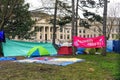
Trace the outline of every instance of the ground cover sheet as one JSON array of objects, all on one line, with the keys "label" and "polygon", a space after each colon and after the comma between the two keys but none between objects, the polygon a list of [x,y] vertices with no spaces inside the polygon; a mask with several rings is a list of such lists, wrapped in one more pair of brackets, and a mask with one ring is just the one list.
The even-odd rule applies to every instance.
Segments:
[{"label": "ground cover sheet", "polygon": [[77,62],[81,62],[86,61],[84,59],[74,58],[62,58],[48,57],[33,57],[35,58],[31,58],[20,60],[16,60],[13,62],[27,63],[36,63],[49,64],[53,65],[66,66],[70,64],[76,63]]}]

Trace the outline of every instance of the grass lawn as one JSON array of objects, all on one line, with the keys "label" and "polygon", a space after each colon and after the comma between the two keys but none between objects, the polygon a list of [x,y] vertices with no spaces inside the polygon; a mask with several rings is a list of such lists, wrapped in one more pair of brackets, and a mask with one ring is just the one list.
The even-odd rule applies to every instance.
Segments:
[{"label": "grass lawn", "polygon": [[97,55],[80,55],[62,56],[58,56],[61,57],[71,57],[85,59],[85,61],[84,62],[80,62],[66,66],[59,66],[43,64],[31,63],[16,63],[8,61],[4,61],[0,62],[0,80],[120,80],[120,54],[110,53],[108,53],[107,56]]}]

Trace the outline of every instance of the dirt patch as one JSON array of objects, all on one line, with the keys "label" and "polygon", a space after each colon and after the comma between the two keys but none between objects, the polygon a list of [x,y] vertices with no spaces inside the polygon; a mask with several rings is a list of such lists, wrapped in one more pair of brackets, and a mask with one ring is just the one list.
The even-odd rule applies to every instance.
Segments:
[{"label": "dirt patch", "polygon": [[16,59],[19,60],[26,59],[26,57],[22,56],[17,56]]}]

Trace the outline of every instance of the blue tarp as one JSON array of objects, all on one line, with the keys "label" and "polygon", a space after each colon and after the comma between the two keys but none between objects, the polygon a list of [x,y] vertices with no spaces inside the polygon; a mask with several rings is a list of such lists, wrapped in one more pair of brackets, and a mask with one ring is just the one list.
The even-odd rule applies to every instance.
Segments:
[{"label": "blue tarp", "polygon": [[0,61],[7,61],[12,60],[16,60],[16,58],[14,57],[0,57]]},{"label": "blue tarp", "polygon": [[107,40],[107,52],[113,52],[113,40]]},{"label": "blue tarp", "polygon": [[114,40],[113,43],[113,51],[119,53],[120,53],[120,40]]},{"label": "blue tarp", "polygon": [[5,42],[5,38],[4,31],[0,31],[0,42]]},{"label": "blue tarp", "polygon": [[77,50],[76,54],[84,54],[84,52],[85,48],[77,48]]}]

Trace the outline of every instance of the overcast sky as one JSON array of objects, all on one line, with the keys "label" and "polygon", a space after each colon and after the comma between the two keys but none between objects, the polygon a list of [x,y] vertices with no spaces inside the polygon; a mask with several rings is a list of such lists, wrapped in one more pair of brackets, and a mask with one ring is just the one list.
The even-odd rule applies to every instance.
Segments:
[{"label": "overcast sky", "polygon": [[[30,11],[32,8],[32,10],[37,8],[41,6],[40,1],[42,0],[24,0],[28,3],[30,3]],[[120,0],[110,0],[110,1],[109,5],[117,3],[120,3]],[[44,1],[45,1],[46,0],[44,0]]]},{"label": "overcast sky", "polygon": [[[27,4],[28,2],[30,5],[30,9],[28,10],[33,10],[39,8],[42,4],[41,5],[40,1],[46,1],[44,0],[25,0]],[[110,2],[108,5],[108,10],[112,7],[110,6],[114,6],[119,3],[120,5],[120,0],[109,0]],[[99,13],[97,14],[102,14],[102,11],[104,10],[98,11],[100,10],[96,11]]]}]

